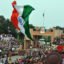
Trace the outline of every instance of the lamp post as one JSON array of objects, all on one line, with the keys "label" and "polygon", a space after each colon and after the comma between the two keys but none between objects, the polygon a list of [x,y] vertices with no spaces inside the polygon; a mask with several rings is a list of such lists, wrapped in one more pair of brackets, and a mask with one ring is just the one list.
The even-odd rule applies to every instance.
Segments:
[{"label": "lamp post", "polygon": [[45,18],[45,13],[43,13],[43,27],[41,27],[41,29],[40,33],[45,33],[45,29],[44,24],[45,19],[44,16]]}]

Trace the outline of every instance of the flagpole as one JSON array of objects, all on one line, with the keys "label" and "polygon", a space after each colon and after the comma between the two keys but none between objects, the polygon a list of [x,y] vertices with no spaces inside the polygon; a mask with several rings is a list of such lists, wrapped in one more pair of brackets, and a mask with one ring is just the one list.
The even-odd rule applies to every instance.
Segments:
[{"label": "flagpole", "polygon": [[44,14],[43,12],[43,26],[41,28],[41,33],[45,33],[44,21],[45,21]]},{"label": "flagpole", "polygon": [[44,16],[44,12],[43,15],[43,28],[44,26],[44,20],[45,22]]}]

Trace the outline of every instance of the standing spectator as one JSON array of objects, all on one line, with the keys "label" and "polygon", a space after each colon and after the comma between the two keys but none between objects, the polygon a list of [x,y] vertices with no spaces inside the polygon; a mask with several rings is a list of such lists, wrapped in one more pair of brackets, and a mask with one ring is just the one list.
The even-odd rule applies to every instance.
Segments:
[{"label": "standing spectator", "polygon": [[24,64],[23,59],[21,57],[18,59],[18,63],[20,64]]},{"label": "standing spectator", "polygon": [[8,64],[8,59],[6,59],[4,64]]},{"label": "standing spectator", "polygon": [[15,64],[19,64],[18,61],[18,59],[16,59]]},{"label": "standing spectator", "polygon": [[4,64],[8,64],[8,58],[6,54],[5,56],[5,60]]},{"label": "standing spectator", "polygon": [[10,56],[8,59],[8,64],[12,64],[12,60]]},{"label": "standing spectator", "polygon": [[64,64],[64,57],[62,60],[62,64]]}]

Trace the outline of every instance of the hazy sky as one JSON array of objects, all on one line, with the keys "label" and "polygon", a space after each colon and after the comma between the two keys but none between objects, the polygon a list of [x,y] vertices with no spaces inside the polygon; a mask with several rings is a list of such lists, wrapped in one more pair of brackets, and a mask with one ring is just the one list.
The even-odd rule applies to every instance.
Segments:
[{"label": "hazy sky", "polygon": [[[17,4],[20,5],[26,5],[27,4],[32,6],[36,9],[31,13],[30,17],[29,22],[30,20],[30,24],[32,24],[36,26],[43,26],[43,22],[44,22],[44,26],[47,28],[49,28],[55,26],[59,26],[64,27],[64,0],[17,0]],[[13,0],[1,0],[0,3],[0,15],[2,15],[6,18],[9,18],[9,20],[12,12],[12,8],[11,3]],[[45,16],[43,20],[43,17],[43,13],[45,13]]]}]

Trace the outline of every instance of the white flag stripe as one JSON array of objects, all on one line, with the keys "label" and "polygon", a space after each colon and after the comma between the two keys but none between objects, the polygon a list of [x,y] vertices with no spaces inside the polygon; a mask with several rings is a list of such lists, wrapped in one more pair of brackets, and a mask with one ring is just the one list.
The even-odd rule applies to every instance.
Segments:
[{"label": "white flag stripe", "polygon": [[18,16],[18,20],[21,25],[24,25],[24,21],[21,16]]},{"label": "white flag stripe", "polygon": [[21,16],[18,16],[18,25],[20,29],[21,32],[25,35],[24,23],[24,22]]},{"label": "white flag stripe", "polygon": [[20,15],[22,15],[24,8],[23,6],[19,6],[15,5],[15,7],[17,11],[19,14]]},{"label": "white flag stripe", "polygon": [[21,32],[25,35],[25,30],[23,25],[21,25],[18,21],[18,25],[19,27]]}]

